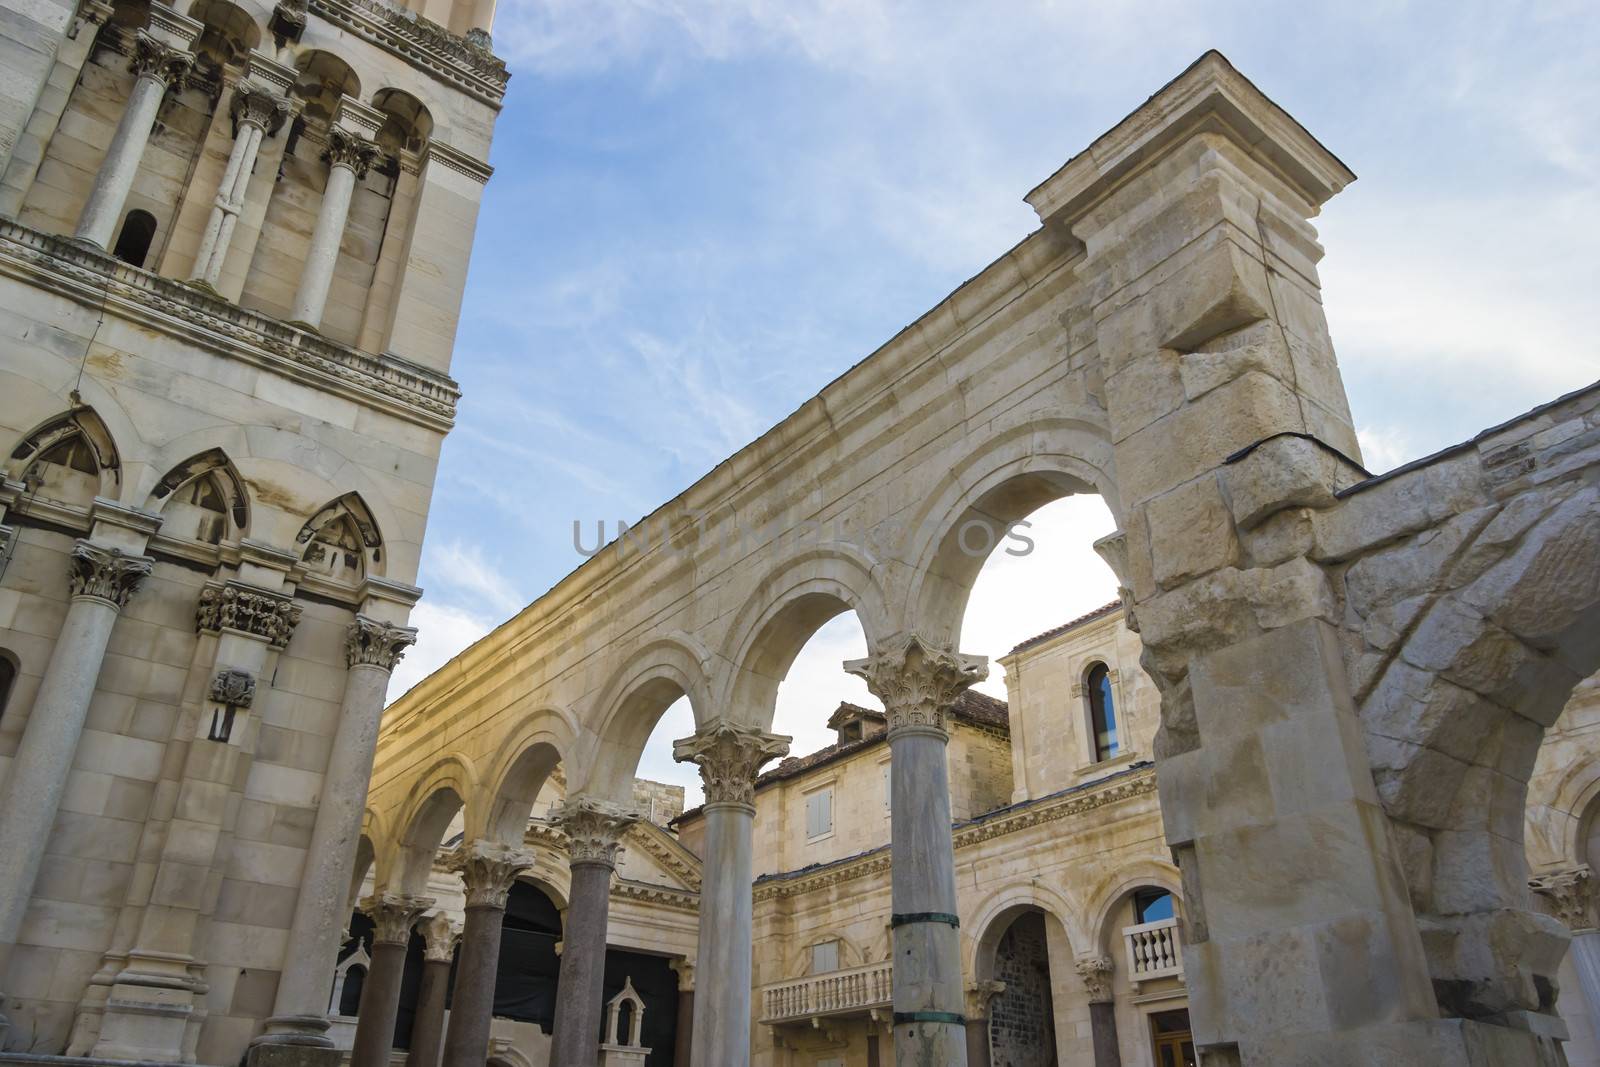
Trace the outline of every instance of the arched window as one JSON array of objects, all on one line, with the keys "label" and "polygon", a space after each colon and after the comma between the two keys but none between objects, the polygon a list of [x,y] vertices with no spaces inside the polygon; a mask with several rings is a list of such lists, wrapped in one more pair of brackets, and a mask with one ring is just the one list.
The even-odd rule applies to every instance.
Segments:
[{"label": "arched window", "polygon": [[136,267],[143,267],[156,231],[157,223],[155,217],[147,211],[135,209],[127,214],[112,254],[120,260]]},{"label": "arched window", "polygon": [[1090,727],[1094,742],[1096,763],[1113,758],[1119,750],[1117,719],[1109,669],[1105,663],[1095,663],[1087,674],[1085,684],[1089,699]]},{"label": "arched window", "polygon": [[1175,902],[1171,893],[1158,887],[1147,887],[1134,892],[1133,903],[1136,924],[1143,924],[1175,918]]},{"label": "arched window", "polygon": [[4,717],[8,706],[10,697],[15,685],[18,666],[16,659],[9,650],[0,649],[0,718]]}]

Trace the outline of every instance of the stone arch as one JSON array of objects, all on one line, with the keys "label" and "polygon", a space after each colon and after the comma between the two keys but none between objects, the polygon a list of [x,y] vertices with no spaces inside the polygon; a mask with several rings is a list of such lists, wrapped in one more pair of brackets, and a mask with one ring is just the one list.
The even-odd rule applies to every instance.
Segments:
[{"label": "stone arch", "polygon": [[420,895],[426,888],[428,876],[449,824],[466,806],[469,799],[478,796],[479,781],[469,764],[459,756],[449,755],[437,761],[418,778],[394,823],[399,829],[392,870],[385,872],[385,886],[401,892]]},{"label": "stone arch", "polygon": [[1052,927],[1072,954],[1081,943],[1075,935],[1073,919],[1075,912],[1065,898],[1046,885],[1033,881],[1025,884],[1006,886],[992,892],[976,909],[971,935],[963,939],[966,956],[964,971],[978,981],[992,979],[993,953],[999,939],[1017,916],[1030,910],[1045,914],[1048,927]]},{"label": "stone arch", "polygon": [[189,9],[189,16],[201,22],[204,27],[194,46],[196,53],[210,65],[220,67],[226,65],[238,66],[246,61],[251,50],[256,49],[262,41],[262,28],[257,18],[243,8],[226,0],[194,0]]},{"label": "stone arch", "polygon": [[109,430],[95,409],[83,406],[52,417],[25,434],[11,452],[6,462],[6,474],[28,486],[28,492],[47,492],[48,484],[58,476],[47,468],[60,468],[59,478],[71,482],[60,487],[66,495],[61,501],[86,506],[97,496],[120,500],[123,475],[121,455]]},{"label": "stone arch", "polygon": [[725,659],[736,667],[731,680],[731,691],[719,694],[720,704],[751,720],[750,724],[769,730],[773,720],[778,687],[804,646],[822,625],[845,612],[855,612],[871,648],[891,631],[875,560],[853,545],[831,542],[804,550],[784,562],[751,592],[730,630]]},{"label": "stone arch", "polygon": [[675,633],[654,638],[635,651],[619,669],[615,670],[592,707],[596,710],[590,721],[596,724],[585,757],[569,777],[569,791],[573,794],[587,793],[622,803],[631,802],[631,780],[654,727],[669,706],[681,697],[688,697],[697,728],[710,719],[711,687],[706,668],[712,657],[691,635]]},{"label": "stone arch", "polygon": [[294,65],[298,75],[293,86],[294,93],[305,101],[302,120],[310,119],[325,123],[331,120],[336,111],[340,96],[361,99],[361,80],[351,65],[342,57],[330,51],[312,48],[300,52],[295,58]]},{"label": "stone arch", "polygon": [[[199,531],[197,538],[215,543],[222,540],[236,541],[248,535],[250,514],[249,493],[242,477],[222,448],[210,448],[176,465],[164,475],[151,492],[145,506],[148,510],[164,512],[185,490],[201,482],[210,482],[222,507],[218,512],[225,526],[216,537],[206,536],[206,530]],[[164,521],[162,532],[170,536],[176,532]]]},{"label": "stone arch", "polygon": [[540,707],[527,715],[521,723],[509,732],[500,746],[502,756],[486,780],[489,788],[483,804],[477,807],[484,820],[483,826],[468,825],[468,838],[480,836],[503,844],[520,846],[531,808],[549,777],[572,750],[577,731],[570,713],[556,707]]},{"label": "stone arch", "polygon": [[1082,932],[1081,951],[1117,956],[1111,937],[1116,910],[1129,895],[1144,887],[1156,887],[1166,890],[1181,904],[1183,898],[1180,873],[1175,866],[1152,859],[1147,859],[1121,868],[1099,883],[1090,897],[1084,915],[1085,925]]},{"label": "stone arch", "polygon": [[1596,819],[1600,817],[1600,758],[1585,759],[1573,769],[1557,794],[1556,807],[1571,815],[1561,839],[1562,853],[1554,860],[1568,864],[1587,864],[1587,847]]},{"label": "stone arch", "polygon": [[336,580],[354,583],[367,576],[382,576],[385,564],[384,542],[376,520],[361,493],[349,492],[325,505],[307,519],[296,537],[296,548],[308,566]]},{"label": "stone arch", "polygon": [[966,459],[954,465],[917,510],[907,531],[906,559],[911,561],[903,618],[906,627],[936,642],[954,646],[976,576],[992,552],[1002,548],[1008,526],[1060,497],[1089,493],[1101,495],[1120,523],[1120,501],[1110,474],[1110,447],[1099,427],[1071,419],[1041,419],[1012,427],[979,446]]},{"label": "stone arch", "polygon": [[431,137],[434,129],[434,120],[428,107],[414,95],[404,90],[384,87],[372,95],[372,106],[386,115],[385,121],[374,138],[386,153],[394,154],[401,150],[417,153],[421,151]]}]

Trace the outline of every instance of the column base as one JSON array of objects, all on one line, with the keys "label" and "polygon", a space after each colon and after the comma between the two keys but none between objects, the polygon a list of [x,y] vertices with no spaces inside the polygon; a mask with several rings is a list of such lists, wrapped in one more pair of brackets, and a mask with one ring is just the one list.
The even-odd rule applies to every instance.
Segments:
[{"label": "column base", "polygon": [[335,1043],[325,1035],[330,1025],[329,1020],[323,1015],[285,1015],[271,1017],[265,1022],[265,1031],[251,1042],[251,1052],[260,1047],[297,1047],[333,1049]]},{"label": "column base", "polygon": [[290,1044],[256,1044],[248,1049],[243,1060],[244,1067],[339,1067],[345,1054],[342,1050],[329,1046],[294,1045]]}]

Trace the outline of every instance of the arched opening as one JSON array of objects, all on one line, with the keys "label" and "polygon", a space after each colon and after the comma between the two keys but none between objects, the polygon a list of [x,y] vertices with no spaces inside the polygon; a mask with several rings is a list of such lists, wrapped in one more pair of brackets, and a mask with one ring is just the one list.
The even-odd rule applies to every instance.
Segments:
[{"label": "arched opening", "polygon": [[241,67],[247,59],[249,52],[261,43],[261,28],[246,11],[227,0],[195,0],[190,9],[189,16],[201,21],[203,28],[192,49],[197,57],[197,67],[213,78],[219,75],[225,66]]},{"label": "arched opening", "polygon": [[132,266],[140,268],[144,267],[157,229],[157,220],[151,213],[140,209],[134,209],[126,215],[113,248],[114,257]]},{"label": "arched opening", "polygon": [[1099,1025],[1111,1027],[1125,1061],[1192,1067],[1197,1059],[1190,1027],[1182,951],[1182,905],[1177,895],[1152,872],[1133,875],[1108,895],[1108,901],[1099,912],[1095,951],[1110,965],[1103,974],[1104,990]]},{"label": "arched opening", "polygon": [[248,527],[248,495],[241,477],[220,449],[213,449],[190,458],[170,471],[152,491],[152,501],[163,516],[162,535],[214,544],[243,537]]},{"label": "arched opening", "polygon": [[559,750],[551,743],[535,742],[516,756],[495,793],[491,806],[487,831],[490,840],[518,847],[522,845],[531,817],[544,815],[562,791],[557,772],[561,758]]},{"label": "arched opening", "polygon": [[1092,740],[1095,762],[1103,762],[1116,757],[1119,748],[1115,699],[1112,690],[1110,668],[1103,662],[1096,662],[1091,667],[1084,680],[1089,716],[1089,735]]},{"label": "arched opening", "polygon": [[350,493],[326,505],[307,521],[297,536],[307,572],[328,580],[345,584],[355,584],[369,574],[382,575],[383,543],[376,522],[358,494]]},{"label": "arched opening", "polygon": [[350,65],[331,52],[313,49],[302,52],[295,58],[294,65],[298,74],[291,91],[304,101],[298,125],[326,126],[335,114],[341,97],[360,98],[361,88],[359,79]]},{"label": "arched opening", "polygon": [[430,112],[417,98],[401,90],[386,88],[374,93],[372,105],[386,116],[383,123],[374,138],[385,155],[398,156],[401,151],[419,153],[431,135],[434,124]]},{"label": "arched opening", "polygon": [[400,843],[398,879],[399,891],[411,895],[426,896],[430,876],[449,829],[463,809],[463,798],[452,785],[438,786],[415,808]]},{"label": "arched opening", "polygon": [[559,959],[555,948],[562,936],[561,914],[555,900],[542,888],[524,879],[515,883],[510,893],[501,936],[501,946],[495,989],[493,1014],[497,1017],[535,1024],[546,1034],[552,1033],[559,976]]},{"label": "arched opening", "polygon": [[120,466],[115,447],[103,423],[90,409],[82,408],[47,423],[27,436],[13,451],[7,466],[8,473],[25,485],[28,494],[58,503],[86,508],[97,495],[115,498],[120,490]]},{"label": "arched opening", "polygon": [[989,1006],[989,1037],[992,1063],[1020,1067],[1053,1067],[1057,1064],[1054,1003],[1051,964],[1044,912],[1028,908],[1010,920],[994,943],[990,970],[993,980],[1004,984],[1004,989],[994,997]]}]

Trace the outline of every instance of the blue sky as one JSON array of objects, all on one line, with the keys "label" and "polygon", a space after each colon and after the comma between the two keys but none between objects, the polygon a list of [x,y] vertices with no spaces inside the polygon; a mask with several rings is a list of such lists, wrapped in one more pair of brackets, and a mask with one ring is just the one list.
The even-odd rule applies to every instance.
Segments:
[{"label": "blue sky", "polygon": [[[420,643],[395,677],[396,695],[575,567],[570,521],[640,517],[786,415],[1037,225],[1021,196],[1210,47],[1216,47],[1361,175],[1319,218],[1326,307],[1369,468],[1388,469],[1600,377],[1594,320],[1600,241],[1600,24],[1590,2],[1318,5],[1231,4],[785,0],[501,0],[494,42],[515,73],[499,123],[453,369],[464,390],[457,428],[445,443],[421,573]],[[1114,583],[1086,546],[1110,527],[1099,501],[1062,501],[1038,516],[1039,552],[986,570],[969,614],[964,650],[999,656],[1019,640],[1109,598]],[[820,725],[838,699],[863,692],[836,665],[860,650],[859,630],[848,616],[819,632],[784,685],[778,723],[804,752],[827,741]],[[689,730],[686,710],[674,709],[646,752],[645,774],[692,782],[666,758],[665,741]],[[987,688],[1003,696],[998,668]]]}]

